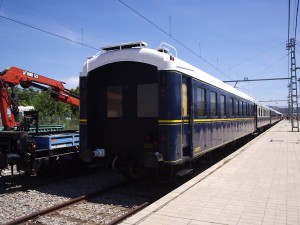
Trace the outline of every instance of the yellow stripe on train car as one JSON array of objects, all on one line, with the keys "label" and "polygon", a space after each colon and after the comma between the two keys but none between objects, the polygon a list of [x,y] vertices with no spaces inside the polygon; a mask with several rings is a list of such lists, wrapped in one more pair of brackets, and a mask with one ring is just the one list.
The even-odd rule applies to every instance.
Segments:
[{"label": "yellow stripe on train car", "polygon": [[82,123],[87,123],[87,119],[79,119],[79,122]]},{"label": "yellow stripe on train car", "polygon": [[[218,118],[214,119],[194,119],[193,122],[196,123],[203,123],[220,122],[237,121],[243,121],[254,120],[254,118]],[[158,125],[181,125],[182,123],[187,124],[189,123],[189,120],[158,120]]]}]

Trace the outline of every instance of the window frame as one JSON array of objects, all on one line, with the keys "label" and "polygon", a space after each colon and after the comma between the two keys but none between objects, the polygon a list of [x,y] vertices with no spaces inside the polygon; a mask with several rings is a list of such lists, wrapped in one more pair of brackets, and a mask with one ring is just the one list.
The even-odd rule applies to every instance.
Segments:
[{"label": "window frame", "polygon": [[[202,87],[196,86],[196,103],[195,101],[196,107],[196,114],[197,118],[203,118],[207,117],[207,100],[206,95],[207,97],[207,91],[206,89]],[[200,95],[200,99],[199,97]]]},{"label": "window frame", "polygon": [[227,113],[226,112],[226,96],[224,94],[220,94],[220,116],[222,117],[226,117]]},{"label": "window frame", "polygon": [[234,117],[235,113],[235,101],[233,97],[228,98],[230,99],[229,102],[230,105],[229,110],[229,115],[230,117]]},{"label": "window frame", "polygon": [[181,101],[182,113],[181,111],[182,117],[187,117],[189,116],[188,109],[188,103],[189,105],[188,98],[188,86],[186,82],[182,82],[181,91],[182,95],[181,93]]},{"label": "window frame", "polygon": [[[158,117],[159,115],[159,110],[158,103],[159,105],[158,97],[158,93],[159,87],[158,83],[142,83],[136,85],[136,98],[137,96],[136,105],[136,114],[137,118],[151,118]],[[153,87],[156,86],[153,90],[155,91],[151,93],[150,94],[150,98],[146,99],[145,98],[148,96],[144,94],[146,93],[149,94],[149,93],[149,89],[146,92],[140,92],[141,89],[141,91],[144,89],[140,86],[148,86],[148,89],[150,86],[151,84]],[[155,109],[154,110],[150,111],[148,107],[146,110],[144,106],[145,106],[150,106]],[[143,102],[151,100],[150,101],[148,105],[148,103],[146,104]],[[149,113],[149,115],[145,114],[148,113]],[[144,98],[144,99],[139,99],[141,98]],[[156,108],[153,107],[157,106],[156,107]]]},{"label": "window frame", "polygon": [[[106,117],[109,118],[122,118],[123,116],[123,89],[122,85],[112,85],[106,87]],[[118,97],[118,93],[120,97],[120,101],[119,102],[117,98],[114,104],[109,97],[109,92],[117,95],[114,97]],[[116,91],[118,89],[120,90]],[[116,113],[115,115],[113,114]],[[112,89],[116,89],[114,90]],[[112,90],[109,90],[110,89]]]},{"label": "window frame", "polygon": [[[211,117],[217,117],[218,115],[218,107],[217,92],[211,91],[210,92],[210,113]],[[213,103],[212,99],[213,100],[215,101],[213,105]]]}]

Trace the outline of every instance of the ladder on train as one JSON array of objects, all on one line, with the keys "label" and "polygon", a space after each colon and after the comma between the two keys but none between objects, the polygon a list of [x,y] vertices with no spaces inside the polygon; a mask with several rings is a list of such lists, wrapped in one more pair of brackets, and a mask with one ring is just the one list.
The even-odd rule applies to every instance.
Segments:
[{"label": "ladder on train", "polygon": [[297,79],[296,70],[298,69],[296,66],[295,46],[295,39],[291,38],[289,43],[287,45],[287,49],[290,50],[291,68],[290,67],[291,73],[291,75],[289,87],[289,99],[290,115],[290,120],[292,124],[292,131],[298,131],[299,133],[299,116],[298,103],[297,84]]}]

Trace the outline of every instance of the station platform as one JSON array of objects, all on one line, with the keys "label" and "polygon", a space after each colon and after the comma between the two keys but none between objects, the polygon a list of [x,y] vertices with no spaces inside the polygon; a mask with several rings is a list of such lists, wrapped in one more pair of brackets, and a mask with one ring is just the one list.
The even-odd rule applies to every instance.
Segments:
[{"label": "station platform", "polygon": [[277,124],[232,154],[165,196],[133,216],[122,222],[123,225],[135,224],[150,225],[203,225],[221,224],[238,225],[243,225],[300,224],[300,132],[291,132],[291,124],[287,121],[282,121]]}]

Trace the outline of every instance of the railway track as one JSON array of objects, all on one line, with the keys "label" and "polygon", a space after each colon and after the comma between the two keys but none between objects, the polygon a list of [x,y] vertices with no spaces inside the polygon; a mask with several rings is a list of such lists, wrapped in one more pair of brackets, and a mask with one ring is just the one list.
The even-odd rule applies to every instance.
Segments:
[{"label": "railway track", "polygon": [[47,215],[41,216],[35,219],[26,222],[26,224],[88,224],[105,224],[111,225],[116,224],[137,212],[147,206],[148,202],[139,205],[132,208],[127,208],[119,206],[105,206],[99,207],[94,204],[86,202],[70,206],[62,210],[52,212]]},{"label": "railway track", "polygon": [[0,208],[1,212],[0,217],[0,224],[4,224],[27,215],[29,215],[36,211],[48,208],[53,206],[84,195],[87,193],[92,193],[98,191],[96,190],[104,189],[125,179],[119,175],[111,172],[97,172],[99,173],[85,174],[86,175],[65,179],[66,180],[60,179],[53,182],[49,181],[43,184],[39,182],[27,188],[27,182],[30,182],[30,179],[17,187],[16,190],[12,191],[1,190],[2,194],[0,196]]},{"label": "railway track", "polygon": [[[100,187],[100,191],[95,191],[91,193],[82,195],[78,197],[74,197],[67,199],[57,199],[58,204],[50,204],[50,206],[46,206],[47,199],[43,200],[43,204],[35,210],[28,211],[24,216],[17,216],[12,219],[3,223],[8,224],[87,224],[115,224],[143,208],[172,190],[174,187],[166,185],[158,191],[157,188],[157,183],[155,183],[154,177],[150,178],[146,177],[135,181],[123,180],[119,181],[105,187]],[[40,193],[39,196],[34,198],[43,198],[44,193]],[[26,199],[30,198],[34,201],[31,197],[25,197]],[[32,206],[24,205],[24,207],[30,207]],[[57,196],[51,196],[50,198],[54,197],[57,198]]]},{"label": "railway track", "polygon": [[117,223],[148,205],[148,202],[144,202],[138,205],[134,205],[133,207],[126,207],[118,205],[107,204],[97,204],[97,197],[115,190],[116,189],[122,187],[122,188],[129,182],[125,181],[96,192],[71,199],[67,201],[42,210],[39,210],[30,214],[6,223],[8,225],[20,224],[24,223],[29,224],[60,224],[61,222],[66,223],[81,223],[83,224],[89,222],[95,224],[115,224]]}]

